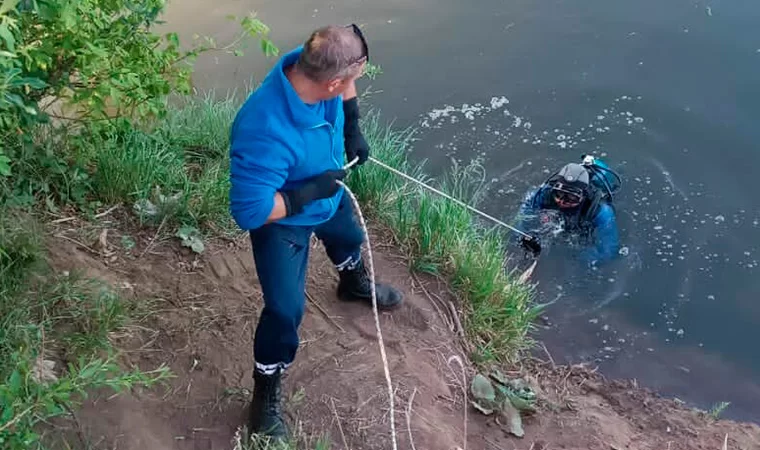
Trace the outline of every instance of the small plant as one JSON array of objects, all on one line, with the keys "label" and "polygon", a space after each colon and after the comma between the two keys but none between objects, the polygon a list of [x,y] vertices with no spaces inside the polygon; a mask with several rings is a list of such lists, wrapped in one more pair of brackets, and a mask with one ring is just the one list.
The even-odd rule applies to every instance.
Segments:
[{"label": "small plant", "polygon": [[122,235],[121,238],[121,244],[123,248],[127,251],[130,251],[135,248],[136,244],[134,240],[131,236],[127,235]]},{"label": "small plant", "polygon": [[369,63],[366,63],[364,71],[364,76],[371,80],[375,80],[377,77],[383,73],[381,66]]},{"label": "small plant", "polygon": [[175,234],[181,241],[182,246],[189,247],[194,253],[202,254],[205,248],[200,232],[197,228],[187,225],[182,225]]},{"label": "small plant", "polygon": [[331,446],[329,437],[326,435],[311,437],[304,434],[300,426],[297,426],[295,435],[288,441],[275,441],[266,436],[250,435],[244,429],[238,428],[232,440],[232,450],[296,450],[300,449],[309,450],[329,450]]},{"label": "small plant", "polygon": [[725,410],[730,406],[730,402],[723,401],[716,404],[709,410],[708,415],[714,420],[718,420]]},{"label": "small plant", "polygon": [[521,379],[510,379],[497,371],[487,377],[478,373],[471,382],[471,393],[474,399],[470,402],[481,413],[487,415],[498,414],[507,419],[507,431],[518,437],[522,437],[524,433],[522,425],[521,412],[535,412],[536,395],[526,382]]}]

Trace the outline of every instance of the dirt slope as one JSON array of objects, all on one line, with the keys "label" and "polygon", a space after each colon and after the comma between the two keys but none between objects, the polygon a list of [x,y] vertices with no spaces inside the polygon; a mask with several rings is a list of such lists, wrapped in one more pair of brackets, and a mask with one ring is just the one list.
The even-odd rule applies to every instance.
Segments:
[{"label": "dirt slope", "polygon": [[[73,240],[50,238],[50,259],[56,270],[80,270],[119,289],[128,301],[156,299],[154,315],[147,321],[115,337],[125,350],[125,364],[152,369],[165,362],[176,375],[166,387],[118,396],[97,392],[77,415],[78,427],[70,435],[95,449],[146,450],[230,449],[235,430],[243,424],[252,380],[252,333],[262,303],[247,239],[210,244],[201,258],[170,241],[151,242],[155,236],[131,232],[138,245],[128,253],[119,244],[123,232],[107,222],[82,232],[81,226],[56,232]],[[526,370],[551,406],[525,421],[526,435],[523,439],[508,437],[495,422],[468,410],[466,449],[721,449],[726,433],[730,449],[760,449],[760,428],[753,425],[709,421],[696,413],[624,382],[609,382],[585,369],[533,364]],[[288,418],[308,437],[328,433],[334,449],[390,449],[388,401],[371,310],[362,305],[341,303],[333,296],[337,278],[319,243],[313,243],[307,292],[311,298],[301,330],[302,347],[285,380]],[[411,449],[409,435],[413,436],[415,449],[465,449],[463,426],[464,402],[456,365],[446,365],[452,355],[464,356],[449,313],[444,313],[451,294],[435,280],[422,278],[423,291],[392,247],[377,244],[375,261],[379,277],[404,289],[407,304],[395,312],[382,314],[381,321],[395,390],[397,431],[400,449]],[[104,228],[111,227],[105,237],[91,244],[85,236],[101,236]],[[407,413],[410,397],[414,396],[409,417]]]}]

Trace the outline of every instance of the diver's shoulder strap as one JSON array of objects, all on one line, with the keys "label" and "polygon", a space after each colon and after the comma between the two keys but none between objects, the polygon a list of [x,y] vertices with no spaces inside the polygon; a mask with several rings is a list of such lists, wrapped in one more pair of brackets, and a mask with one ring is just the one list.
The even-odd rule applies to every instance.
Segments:
[{"label": "diver's shoulder strap", "polygon": [[604,197],[600,189],[596,188],[592,188],[590,194],[589,200],[585,203],[581,211],[581,220],[587,223],[592,223],[598,212],[602,202],[604,201]]}]

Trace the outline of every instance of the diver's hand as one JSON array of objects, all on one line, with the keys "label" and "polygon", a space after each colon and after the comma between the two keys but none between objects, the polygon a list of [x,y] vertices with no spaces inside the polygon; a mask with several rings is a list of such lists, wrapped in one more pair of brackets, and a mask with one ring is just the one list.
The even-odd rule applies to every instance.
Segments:
[{"label": "diver's hand", "polygon": [[521,236],[520,242],[522,247],[536,256],[540,255],[541,249],[541,245],[537,237],[533,236]]}]

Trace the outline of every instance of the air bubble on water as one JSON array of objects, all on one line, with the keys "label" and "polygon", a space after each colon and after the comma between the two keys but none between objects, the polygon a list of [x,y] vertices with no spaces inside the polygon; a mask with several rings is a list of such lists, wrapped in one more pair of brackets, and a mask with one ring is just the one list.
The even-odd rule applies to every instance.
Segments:
[{"label": "air bubble on water", "polygon": [[503,97],[492,97],[490,101],[491,109],[498,109],[509,103],[509,101],[506,97],[502,96]]},{"label": "air bubble on water", "polygon": [[645,120],[641,117],[635,117],[634,120],[636,123],[643,123],[644,121]]},{"label": "air bubble on water", "polygon": [[683,337],[685,332],[683,329],[679,329],[676,333],[678,337]]},{"label": "air bubble on water", "polygon": [[619,254],[622,256],[627,256],[629,253],[629,248],[627,247],[622,247],[621,249],[620,247]]},{"label": "air bubble on water", "polygon": [[725,217],[722,215],[717,215],[719,216],[715,216],[714,220],[717,222],[723,222],[725,221]]},{"label": "air bubble on water", "polygon": [[[605,116],[603,115],[598,115],[597,118],[597,120],[604,120],[605,118]],[[605,109],[605,113],[607,112]]]},{"label": "air bubble on water", "polygon": [[653,229],[658,231],[663,229],[663,226],[659,225],[658,225],[653,228]]},{"label": "air bubble on water", "polygon": [[715,296],[711,294],[707,296],[707,299],[710,300],[715,300]]}]

